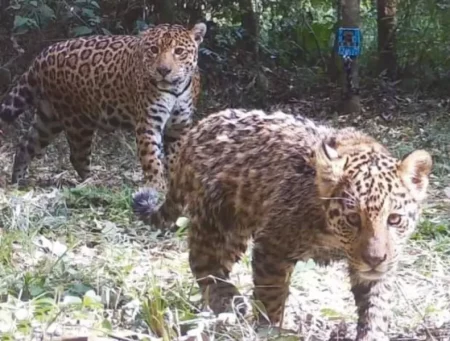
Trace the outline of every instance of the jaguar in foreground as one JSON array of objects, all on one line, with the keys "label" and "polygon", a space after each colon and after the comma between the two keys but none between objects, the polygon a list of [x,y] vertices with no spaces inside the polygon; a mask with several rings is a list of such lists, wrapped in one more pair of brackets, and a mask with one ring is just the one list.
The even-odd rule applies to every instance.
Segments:
[{"label": "jaguar in foreground", "polygon": [[[334,261],[346,260],[351,286],[358,312],[357,340],[372,341],[388,340],[390,301],[399,256],[405,243],[417,224],[426,194],[432,165],[431,155],[423,150],[416,150],[397,160],[387,148],[368,135],[353,128],[336,129],[316,123],[299,115],[293,116],[279,111],[268,113],[257,110],[230,109],[213,114],[202,120],[183,138],[171,177],[170,192],[161,212],[171,213],[174,220],[184,209],[190,220],[188,231],[189,259],[191,269],[197,280],[204,299],[216,314],[232,309],[232,298],[241,294],[229,280],[233,265],[238,262],[246,250],[248,241],[253,237],[252,262],[254,285],[254,298],[263,304],[268,321],[275,324],[281,320],[285,301],[289,293],[290,277],[297,262],[312,258],[318,265],[327,265]],[[261,323],[267,322],[263,314],[259,314]],[[242,300],[235,299],[234,304],[238,306]],[[245,312],[246,305],[242,304],[241,314]]]}]

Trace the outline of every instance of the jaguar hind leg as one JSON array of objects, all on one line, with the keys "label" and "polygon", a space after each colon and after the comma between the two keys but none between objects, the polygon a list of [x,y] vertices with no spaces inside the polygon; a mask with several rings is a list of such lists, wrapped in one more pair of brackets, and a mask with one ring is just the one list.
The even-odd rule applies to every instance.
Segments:
[{"label": "jaguar hind leg", "polygon": [[269,322],[263,314],[259,314],[259,319],[260,323],[264,324],[268,322],[275,324],[279,323],[282,319],[286,300],[289,294],[290,278],[295,266],[296,262],[285,255],[284,250],[280,250],[279,239],[273,236],[263,234],[260,236],[256,235],[254,243],[252,265],[254,284],[254,299],[262,303],[267,314]]},{"label": "jaguar hind leg", "polygon": [[24,138],[23,138],[18,147],[15,154],[12,173],[12,183],[15,184],[23,181],[26,175],[30,162],[48,146],[63,129],[61,124],[54,115],[50,115],[39,109],[35,115],[33,122]]},{"label": "jaguar hind leg", "polygon": [[240,260],[247,247],[249,236],[247,231],[235,229],[232,231],[226,231],[222,230],[217,226],[211,226],[208,218],[201,219],[197,216],[192,217],[188,232],[188,241],[190,250],[189,255],[189,260],[190,266],[200,288],[204,302],[217,314],[228,311],[236,310],[243,314],[247,313],[248,307],[239,291],[234,285],[229,282],[230,273],[234,264]]},{"label": "jaguar hind leg", "polygon": [[81,179],[82,180],[87,179],[90,175],[90,166],[91,150],[95,129],[92,125],[90,126],[86,125],[79,129],[75,129],[72,127],[66,129],[66,135],[70,150],[70,161],[75,170]]}]

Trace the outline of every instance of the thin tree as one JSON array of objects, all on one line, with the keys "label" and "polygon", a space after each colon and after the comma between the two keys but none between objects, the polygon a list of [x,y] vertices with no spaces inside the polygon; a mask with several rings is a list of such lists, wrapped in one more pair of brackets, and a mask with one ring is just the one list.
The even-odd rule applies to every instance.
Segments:
[{"label": "thin tree", "polygon": [[186,0],[186,4],[187,6],[186,10],[188,15],[188,22],[190,27],[194,25],[200,21],[203,17],[203,9],[202,11],[203,1],[201,0]]},{"label": "thin tree", "polygon": [[252,53],[254,58],[255,62],[258,60],[259,52],[258,44],[259,32],[259,17],[254,8],[253,0],[239,0],[239,8],[241,15],[241,22],[245,32],[244,40],[245,48],[247,51]]},{"label": "thin tree", "polygon": [[164,23],[168,23],[172,24],[175,23],[175,4],[173,0],[156,0],[155,3],[155,12],[159,14],[158,16],[157,23],[159,24]]},{"label": "thin tree", "polygon": [[[342,113],[352,113],[361,111],[360,96],[355,90],[359,89],[358,64],[358,60],[357,58],[352,61],[352,67],[350,76],[351,78],[352,89],[349,88],[349,84],[346,71],[342,73],[342,80],[344,95],[342,105]],[[360,24],[360,0],[341,0],[342,22],[342,26],[346,28],[358,28]]]},{"label": "thin tree", "polygon": [[[327,68],[328,74],[330,79],[332,83],[339,81],[340,74],[340,70],[338,67],[338,63],[341,60],[337,53],[338,45],[338,36],[336,33],[333,45],[331,49],[330,56],[328,61]],[[333,31],[336,32],[341,25],[341,0],[334,0],[333,3],[335,9],[336,17],[339,19],[334,23]]]},{"label": "thin tree", "polygon": [[396,22],[397,0],[377,0],[378,34],[379,72],[386,72],[387,77],[392,80],[396,79],[397,67],[397,63],[395,47],[396,31]]},{"label": "thin tree", "polygon": [[[261,70],[259,60],[259,46],[260,24],[260,19],[258,11],[256,10],[257,4],[252,0],[239,0],[239,8],[241,15],[241,23],[245,33],[242,40],[242,48],[249,53],[245,54],[247,63],[252,63],[255,72],[253,80],[256,88],[260,90],[262,93],[266,93],[269,86],[269,80]],[[268,96],[263,96],[261,104],[266,102]]]},{"label": "thin tree", "polygon": [[[0,0],[0,43],[3,47],[4,52],[9,51],[5,47],[16,41],[12,39],[12,34],[14,23],[14,15],[10,7],[10,0]],[[3,58],[0,58],[0,100],[1,96],[10,84],[12,76],[9,68],[14,61],[18,57],[13,56],[10,60],[4,63]]]}]

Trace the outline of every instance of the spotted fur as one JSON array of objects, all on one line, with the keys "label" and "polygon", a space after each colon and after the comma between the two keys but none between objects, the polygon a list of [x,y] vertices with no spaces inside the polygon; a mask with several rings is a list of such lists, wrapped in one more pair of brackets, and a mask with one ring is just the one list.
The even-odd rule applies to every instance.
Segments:
[{"label": "spotted fur", "polygon": [[[189,261],[204,298],[216,314],[230,309],[233,297],[240,293],[228,280],[233,266],[241,258],[247,247],[248,239],[254,238],[252,263],[254,283],[254,298],[264,305],[270,322],[278,323],[282,316],[283,307],[289,292],[289,279],[297,261],[311,258],[322,266],[341,259],[347,260],[350,279],[359,317],[358,323],[357,340],[374,341],[388,340],[389,302],[398,259],[402,246],[414,229],[419,218],[422,202],[425,198],[432,161],[430,155],[422,150],[417,150],[400,160],[393,157],[386,148],[371,137],[353,128],[337,129],[317,124],[298,115],[294,117],[278,111],[268,114],[261,111],[225,110],[205,118],[184,137],[171,177],[171,189],[164,207],[178,205],[178,213],[184,208],[190,220],[189,233]],[[234,299],[235,305],[241,301]]]},{"label": "spotted fur", "polygon": [[30,106],[38,108],[27,136],[21,142],[15,156],[11,181],[15,183],[24,178],[30,161],[60,133],[64,131],[70,146],[70,161],[80,177],[85,180],[90,174],[90,159],[92,139],[96,128],[112,131],[119,128],[135,129],[139,156],[146,181],[146,189],[141,193],[154,193],[155,198],[167,191],[167,181],[165,177],[164,154],[168,154],[168,164],[172,163],[171,156],[178,145],[178,139],[191,124],[200,89],[200,75],[197,67],[198,49],[206,31],[206,25],[201,23],[188,30],[182,26],[163,24],[142,32],[139,36],[93,36],[77,38],[54,44],[43,50],[34,60],[29,68],[20,78],[18,84],[13,87],[0,106],[0,119],[5,122],[12,122]]}]

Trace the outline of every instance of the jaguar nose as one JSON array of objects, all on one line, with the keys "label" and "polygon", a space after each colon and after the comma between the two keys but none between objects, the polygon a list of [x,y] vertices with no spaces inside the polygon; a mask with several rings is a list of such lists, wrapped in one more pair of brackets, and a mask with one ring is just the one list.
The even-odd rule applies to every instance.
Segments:
[{"label": "jaguar nose", "polygon": [[158,66],[157,69],[158,73],[162,76],[164,77],[168,75],[171,71],[171,69],[169,67],[165,66]]},{"label": "jaguar nose", "polygon": [[388,254],[384,253],[363,252],[362,257],[365,263],[369,265],[373,270],[387,259],[387,255]]}]

